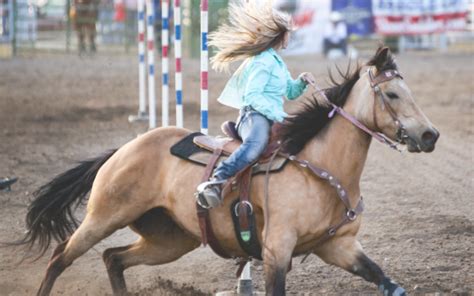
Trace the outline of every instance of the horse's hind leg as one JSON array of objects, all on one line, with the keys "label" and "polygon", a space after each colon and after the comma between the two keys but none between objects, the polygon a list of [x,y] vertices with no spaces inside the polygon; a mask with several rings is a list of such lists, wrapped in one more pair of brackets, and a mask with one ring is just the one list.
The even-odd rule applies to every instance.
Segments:
[{"label": "horse's hind leg", "polygon": [[108,249],[103,253],[103,257],[108,273],[114,295],[125,295],[127,292],[126,285],[123,273],[125,269],[134,266],[143,264],[148,265],[155,265],[168,263],[178,259],[183,255],[198,247],[200,242],[186,233],[170,218],[164,213],[162,209],[153,209],[145,214],[133,224],[133,229],[139,233],[142,237],[133,244],[125,247]]},{"label": "horse's hind leg", "polygon": [[42,282],[37,295],[49,295],[56,279],[67,267],[71,265],[74,260],[82,255],[97,243],[115,231],[118,227],[106,221],[96,221],[88,215],[79,227],[74,233],[69,240],[63,242],[57,246],[49,263],[47,268],[45,277]]},{"label": "horse's hind leg", "polygon": [[196,247],[194,243],[191,246],[188,242],[173,241],[176,245],[171,246],[166,244],[157,244],[142,238],[129,247],[125,247],[125,251],[120,251],[120,248],[110,249],[106,250],[107,253],[104,252],[104,259],[114,295],[126,295],[127,293],[126,283],[123,274],[124,270],[130,267],[144,264],[145,265],[156,265],[168,263],[176,260]]},{"label": "horse's hind leg", "polygon": [[122,264],[117,259],[117,255],[122,252],[126,251],[134,245],[129,245],[127,246],[107,249],[104,251],[102,257],[106,266],[109,278],[111,282],[112,289],[115,295],[126,294],[126,285],[123,273],[124,269]]},{"label": "horse's hind leg", "polygon": [[405,290],[387,277],[378,265],[365,255],[359,242],[353,237],[342,237],[340,238],[336,238],[326,243],[315,251],[316,256],[317,255],[327,263],[340,267],[356,275],[360,276],[366,280],[377,285],[380,291],[385,295],[399,296],[406,295]]},{"label": "horse's hind leg", "polygon": [[67,266],[59,257],[64,250],[69,240],[69,239],[62,242],[55,248],[51,257],[48,264],[47,271],[45,277],[42,282],[37,295],[47,295],[51,290],[55,280],[64,270]]}]

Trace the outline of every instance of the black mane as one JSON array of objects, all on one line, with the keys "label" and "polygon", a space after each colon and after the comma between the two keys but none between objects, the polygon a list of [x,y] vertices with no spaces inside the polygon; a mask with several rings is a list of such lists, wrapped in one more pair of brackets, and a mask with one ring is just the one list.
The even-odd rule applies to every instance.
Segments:
[{"label": "black mane", "polygon": [[[307,142],[322,130],[331,120],[328,115],[332,108],[319,103],[313,93],[313,99],[308,102],[303,103],[303,107],[298,112],[287,118],[283,124],[281,136],[284,151],[293,155],[298,153],[303,149]],[[342,107],[345,103],[354,85],[358,80],[360,76],[360,71],[361,67],[359,65],[352,73],[350,63],[344,73],[337,67],[338,74],[344,79],[341,83],[337,82],[331,72],[329,72],[329,77],[333,86],[322,90],[329,100],[336,105]]]}]

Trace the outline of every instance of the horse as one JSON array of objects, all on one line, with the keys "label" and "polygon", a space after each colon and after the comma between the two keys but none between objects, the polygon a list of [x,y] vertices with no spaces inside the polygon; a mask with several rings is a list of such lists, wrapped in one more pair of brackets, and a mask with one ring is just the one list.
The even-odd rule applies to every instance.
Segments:
[{"label": "horse", "polygon": [[[128,294],[123,270],[140,264],[155,265],[171,262],[200,246],[202,237],[199,227],[194,194],[205,168],[169,154],[171,146],[189,134],[190,130],[173,127],[160,127],[152,130],[116,149],[82,163],[56,177],[37,191],[27,213],[27,232],[19,243],[30,247],[39,246],[40,256],[46,252],[53,239],[60,242],[53,252],[38,292],[40,296],[49,295],[58,276],[78,258],[99,242],[116,231],[127,226],[139,235],[138,240],[129,245],[104,250],[103,256],[114,295]],[[302,168],[301,163],[290,162],[280,171],[267,176],[257,175],[252,178],[251,195],[255,215],[259,241],[263,242],[262,254],[266,295],[284,295],[286,276],[292,257],[307,254],[316,254],[325,262],[339,267],[375,284],[384,295],[405,295],[404,289],[385,275],[379,266],[366,256],[356,236],[361,223],[361,215],[353,215],[350,223],[346,223],[329,237],[325,236],[329,226],[339,223],[346,208],[331,184]],[[323,90],[325,98],[371,130],[382,133],[388,138],[406,146],[409,152],[432,152],[440,134],[416,104],[408,86],[399,74],[374,86],[373,78],[389,71],[394,74],[397,66],[388,47],[380,47],[367,64],[345,72],[339,71],[344,81],[338,83],[330,73],[333,86]],[[284,151],[332,173],[347,191],[348,202],[353,209],[360,201],[360,181],[372,137],[344,117],[332,114],[335,109],[318,95],[313,95],[283,124],[281,135]],[[228,209],[236,193],[230,192],[222,206],[209,211],[215,235],[224,249],[234,257],[247,257],[239,246]],[[78,205],[86,201],[89,190],[86,216],[80,224],[74,219],[74,211]]]}]

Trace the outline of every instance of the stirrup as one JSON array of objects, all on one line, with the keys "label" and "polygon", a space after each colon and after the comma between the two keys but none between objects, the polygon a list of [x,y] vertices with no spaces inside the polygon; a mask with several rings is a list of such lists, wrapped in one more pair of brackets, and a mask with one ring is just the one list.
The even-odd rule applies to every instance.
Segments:
[{"label": "stirrup", "polygon": [[200,184],[197,188],[197,192],[195,194],[196,201],[198,205],[205,209],[210,209],[216,207],[221,204],[222,204],[222,197],[220,196],[218,197],[219,201],[215,203],[215,199],[214,197],[214,202],[209,202],[210,197],[205,194],[206,189],[207,190],[212,190],[211,188],[216,185],[220,185],[226,182],[228,180],[209,180],[211,181],[204,182]]},{"label": "stirrup", "polygon": [[215,185],[219,185],[224,184],[227,180],[223,179],[225,180],[212,180],[205,182],[201,183],[197,188],[197,193],[199,194],[203,193],[204,190],[211,186]]}]

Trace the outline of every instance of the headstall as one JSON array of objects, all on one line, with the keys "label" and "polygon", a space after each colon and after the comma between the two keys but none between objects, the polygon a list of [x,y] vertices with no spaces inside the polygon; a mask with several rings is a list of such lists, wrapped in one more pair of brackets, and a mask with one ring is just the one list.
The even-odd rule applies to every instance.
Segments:
[{"label": "headstall", "polygon": [[[402,152],[402,150],[398,148],[398,144],[401,144],[408,137],[406,134],[406,130],[397,117],[393,109],[386,100],[384,94],[381,90],[379,84],[385,82],[389,81],[397,77],[404,79],[397,70],[388,70],[380,72],[377,76],[373,76],[372,72],[368,68],[368,74],[371,86],[374,91],[375,96],[379,96],[382,110],[388,109],[387,110],[394,121],[398,129],[397,132],[397,138],[395,142],[390,139],[382,133],[373,131],[367,127],[352,115],[346,112],[343,108],[336,105],[328,99],[323,90],[322,90],[314,83],[310,82],[311,85],[317,90],[333,109],[329,112],[328,116],[331,118],[337,113],[368,134],[380,142],[387,145],[391,148],[400,152]],[[374,123],[377,127],[375,112],[375,101],[374,104],[373,113],[374,119]]]},{"label": "headstall", "polygon": [[[397,127],[396,138],[397,136],[396,143],[403,143],[408,137],[406,133],[406,129],[398,118],[395,112],[389,103],[384,93],[380,88],[379,84],[389,81],[397,77],[403,79],[402,75],[396,70],[386,70],[381,72],[376,76],[374,77],[371,70],[369,69],[367,70],[371,86],[374,91],[376,98],[378,95],[382,111],[386,109],[389,114]],[[376,118],[375,110],[376,110],[374,101],[373,118],[375,126],[379,129]]]}]

